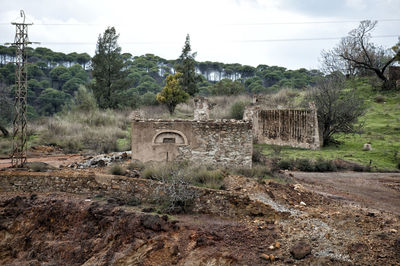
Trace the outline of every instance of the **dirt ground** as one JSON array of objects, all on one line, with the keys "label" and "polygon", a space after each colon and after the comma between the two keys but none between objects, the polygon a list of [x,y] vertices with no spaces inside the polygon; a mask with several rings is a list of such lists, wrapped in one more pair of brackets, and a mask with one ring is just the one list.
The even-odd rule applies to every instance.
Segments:
[{"label": "dirt ground", "polygon": [[359,205],[362,207],[391,212],[400,216],[400,173],[370,173],[348,172],[311,173],[299,172],[291,172],[291,174],[296,181],[302,184],[307,188],[331,198],[343,200]]},{"label": "dirt ground", "polygon": [[[64,167],[73,163],[78,162],[84,159],[84,156],[77,154],[64,154],[61,150],[56,147],[50,146],[36,146],[29,149],[27,153],[28,162],[43,162],[57,168],[64,166]],[[0,159],[0,169],[7,168],[11,166],[11,159]]]},{"label": "dirt ground", "polygon": [[[0,192],[0,264],[7,265],[195,265],[400,265],[400,194],[399,189],[400,175],[389,173],[317,173],[285,172],[286,176],[293,180],[292,184],[263,183],[256,180],[234,175],[227,176],[224,181],[226,190],[246,195],[251,199],[268,205],[281,215],[273,221],[262,215],[231,218],[197,214],[164,215],[149,210],[147,205],[129,206],[107,198],[93,198],[83,195],[68,194],[59,192],[43,193]],[[58,162],[50,157],[44,161],[56,167]]]}]

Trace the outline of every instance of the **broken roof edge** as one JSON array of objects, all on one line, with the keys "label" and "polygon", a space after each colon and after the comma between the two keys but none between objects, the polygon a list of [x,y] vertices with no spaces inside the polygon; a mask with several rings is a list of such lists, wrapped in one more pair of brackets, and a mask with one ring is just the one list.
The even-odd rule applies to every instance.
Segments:
[{"label": "broken roof edge", "polygon": [[251,124],[251,122],[249,121],[244,120],[226,119],[216,119],[202,120],[198,120],[178,119],[149,119],[143,118],[131,117],[130,121],[131,120],[133,122],[187,122],[206,123],[226,123],[245,124]]}]

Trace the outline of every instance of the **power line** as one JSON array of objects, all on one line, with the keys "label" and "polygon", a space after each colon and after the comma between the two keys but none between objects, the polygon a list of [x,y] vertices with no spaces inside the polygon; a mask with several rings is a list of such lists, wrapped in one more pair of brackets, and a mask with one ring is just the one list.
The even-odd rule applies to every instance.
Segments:
[{"label": "power line", "polygon": [[[336,20],[324,21],[307,21],[287,22],[270,22],[250,23],[240,23],[222,24],[224,25],[243,26],[241,25],[245,26],[270,25],[278,25],[307,24],[331,24],[348,23],[352,23],[356,22],[359,23],[360,21],[367,20],[367,19],[361,19],[357,20],[353,19],[355,20],[340,20],[334,21]],[[379,19],[373,20],[375,19],[368,19],[369,20],[381,22],[391,22],[400,21],[400,19]]]},{"label": "power line", "polygon": [[[293,42],[314,41],[335,40],[339,40],[344,37],[320,37],[316,38],[295,38],[273,39],[264,39],[242,40],[235,40],[221,41],[219,42],[242,43],[252,43],[275,42]],[[95,45],[95,42],[41,42],[41,45],[70,45],[74,46],[79,45]],[[168,42],[154,42],[148,41],[150,42],[119,42],[120,45],[143,45],[160,44],[179,43],[174,41]],[[370,38],[388,38],[399,37],[399,35],[375,35]]]},{"label": "power line", "polygon": [[[384,18],[380,19],[359,19],[339,20],[317,21],[298,21],[276,22],[266,22],[244,23],[231,23],[221,24],[215,23],[215,25],[230,26],[247,26],[268,25],[291,25],[296,24],[294,25],[301,24],[331,24],[350,23],[359,22],[365,20],[371,20],[381,22],[393,22],[400,21],[400,18]],[[108,23],[101,24],[97,23],[34,23],[35,25],[46,26],[103,26]],[[9,22],[0,22],[0,26],[9,25]],[[117,27],[122,25],[116,24]]]},{"label": "power line", "polygon": [[[233,41],[234,42],[243,43],[247,43],[268,42],[287,42],[306,41],[314,41],[333,40],[339,40],[344,37],[320,37],[318,38],[303,38],[283,39],[274,39],[254,40],[241,40]],[[371,38],[386,38],[399,37],[399,35],[374,35],[376,36],[371,36]]]}]

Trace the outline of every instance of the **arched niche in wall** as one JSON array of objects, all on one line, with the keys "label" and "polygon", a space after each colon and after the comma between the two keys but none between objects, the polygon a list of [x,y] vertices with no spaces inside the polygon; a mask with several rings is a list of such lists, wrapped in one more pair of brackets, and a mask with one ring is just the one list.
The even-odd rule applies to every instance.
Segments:
[{"label": "arched niche in wall", "polygon": [[153,138],[153,139],[152,143],[160,145],[161,144],[169,144],[184,145],[188,144],[186,136],[181,132],[180,131],[172,130],[164,130],[162,131],[157,133]]}]

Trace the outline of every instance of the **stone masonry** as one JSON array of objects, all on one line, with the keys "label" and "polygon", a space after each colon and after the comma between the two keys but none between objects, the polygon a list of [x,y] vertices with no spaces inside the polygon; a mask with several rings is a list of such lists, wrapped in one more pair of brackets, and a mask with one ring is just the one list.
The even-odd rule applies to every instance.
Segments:
[{"label": "stone masonry", "polygon": [[194,120],[199,121],[205,120],[209,120],[209,114],[210,110],[209,103],[207,99],[203,97],[197,97],[195,98],[194,99]]},{"label": "stone masonry", "polygon": [[132,159],[144,162],[154,161],[157,162],[166,162],[175,160],[182,161],[189,161],[196,164],[216,165],[222,167],[241,167],[252,168],[253,137],[252,130],[252,124],[250,121],[234,120],[210,120],[204,121],[176,120],[154,120],[132,119]]},{"label": "stone masonry", "polygon": [[244,120],[252,121],[253,125],[253,136],[256,143],[262,144],[285,145],[295,147],[310,149],[320,149],[320,144],[319,133],[317,115],[315,105],[311,104],[309,109],[263,109],[262,106],[256,105],[253,104],[245,110],[244,116]]}]

